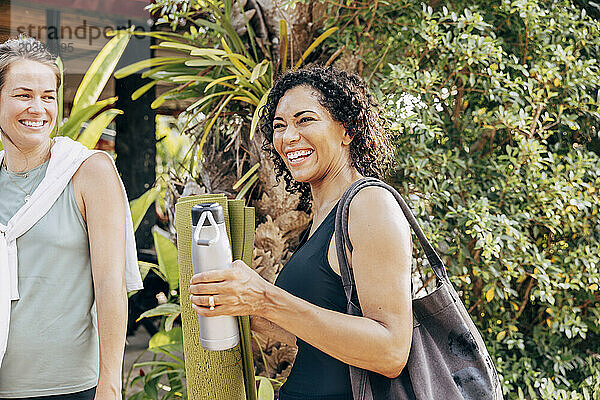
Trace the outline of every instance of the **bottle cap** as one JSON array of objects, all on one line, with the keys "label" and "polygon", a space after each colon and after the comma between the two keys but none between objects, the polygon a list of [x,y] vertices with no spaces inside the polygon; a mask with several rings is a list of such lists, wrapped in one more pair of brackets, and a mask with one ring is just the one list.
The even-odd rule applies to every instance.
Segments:
[{"label": "bottle cap", "polygon": [[[202,203],[196,205],[192,207],[191,213],[192,217],[192,225],[196,226],[203,212],[210,211],[217,224],[224,223],[224,212],[222,206],[218,203]],[[207,217],[203,222],[203,226],[210,226],[210,222]]]}]

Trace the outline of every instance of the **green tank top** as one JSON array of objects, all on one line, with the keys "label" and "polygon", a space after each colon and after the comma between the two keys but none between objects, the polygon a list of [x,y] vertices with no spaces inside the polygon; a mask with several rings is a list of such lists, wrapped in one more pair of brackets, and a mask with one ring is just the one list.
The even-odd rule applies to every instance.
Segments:
[{"label": "green tank top", "polygon": [[[0,368],[0,398],[44,396],[72,393],[89,389],[97,385],[98,373],[98,339],[87,229],[74,197],[72,182],[70,182],[49,211],[28,231],[17,239],[18,257],[18,287],[20,299],[12,302],[7,349]],[[25,192],[31,193],[44,177],[48,162],[28,172],[27,177],[8,172],[4,167],[0,168],[0,223],[6,224],[24,203]]]}]

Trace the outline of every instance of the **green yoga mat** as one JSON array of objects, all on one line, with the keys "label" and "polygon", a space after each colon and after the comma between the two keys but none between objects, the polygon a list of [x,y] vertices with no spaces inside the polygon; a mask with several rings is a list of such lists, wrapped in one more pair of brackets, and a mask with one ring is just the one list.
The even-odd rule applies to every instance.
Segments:
[{"label": "green yoga mat", "polygon": [[192,276],[191,249],[192,232],[191,219],[191,209],[195,204],[217,202],[223,207],[227,230],[232,248],[234,259],[242,258],[247,264],[251,265],[255,223],[253,208],[244,207],[243,201],[227,200],[224,195],[213,195],[209,194],[182,198],[176,204],[177,235],[180,285],[180,298],[188,395],[189,400],[256,400],[256,388],[250,338],[250,326],[248,317],[238,317],[240,328],[240,344],[232,349],[224,351],[206,351],[200,345],[197,315],[191,306],[189,295],[189,283]]}]

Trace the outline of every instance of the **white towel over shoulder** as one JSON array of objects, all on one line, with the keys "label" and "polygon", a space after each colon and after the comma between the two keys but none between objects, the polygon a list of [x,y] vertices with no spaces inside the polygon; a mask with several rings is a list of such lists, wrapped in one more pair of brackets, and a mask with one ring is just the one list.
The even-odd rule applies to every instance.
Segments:
[{"label": "white towel over shoulder", "polygon": [[[6,225],[0,224],[0,366],[6,349],[9,328],[11,300],[19,300],[18,285],[18,265],[16,240],[25,233],[48,212],[68,184],[75,173],[84,161],[98,151],[89,149],[77,142],[65,137],[57,137],[51,151],[51,155],[45,176],[30,198],[15,214]],[[125,274],[126,286],[128,291],[138,290],[143,288],[138,266],[133,226],[125,189],[122,182],[120,181],[125,200],[126,210],[125,214],[126,234]],[[4,151],[0,151],[0,163],[4,156]]]}]

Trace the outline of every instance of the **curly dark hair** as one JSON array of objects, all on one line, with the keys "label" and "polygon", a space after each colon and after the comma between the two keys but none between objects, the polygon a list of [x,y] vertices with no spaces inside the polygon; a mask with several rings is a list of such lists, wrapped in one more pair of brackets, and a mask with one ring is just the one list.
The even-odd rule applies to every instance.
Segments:
[{"label": "curly dark hair", "polygon": [[276,151],[273,144],[273,122],[279,101],[287,91],[295,87],[304,85],[309,86],[319,92],[321,105],[329,111],[333,119],[341,123],[353,139],[350,145],[351,164],[364,176],[383,178],[390,166],[393,152],[389,136],[389,126],[381,107],[369,90],[363,80],[358,76],[333,67],[323,67],[313,66],[294,71],[288,72],[276,81],[267,98],[266,103],[260,111],[259,127],[264,137],[262,149],[270,153],[275,165],[277,179],[283,176],[289,193],[300,193],[299,210],[309,211],[311,204],[310,186],[306,183],[295,181],[292,177],[283,160]]}]

